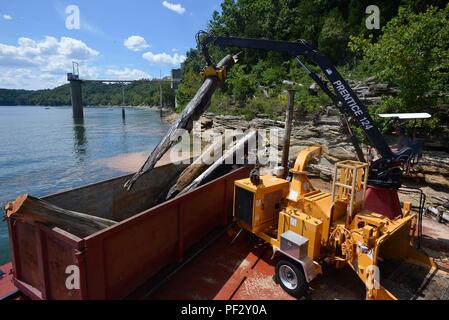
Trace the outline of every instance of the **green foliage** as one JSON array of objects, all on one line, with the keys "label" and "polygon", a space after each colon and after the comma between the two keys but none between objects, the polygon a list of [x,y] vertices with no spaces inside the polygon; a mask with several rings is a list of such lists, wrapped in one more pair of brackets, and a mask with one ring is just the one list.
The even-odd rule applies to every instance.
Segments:
[{"label": "green foliage", "polygon": [[258,79],[260,85],[273,87],[281,84],[283,80],[287,79],[287,70],[283,65],[271,64],[268,59],[260,60],[257,64],[252,67],[251,74],[254,79]]},{"label": "green foliage", "polygon": [[[363,49],[380,39],[383,30],[367,30],[365,26],[366,15],[365,10],[368,5],[377,5],[381,10],[381,24],[382,28],[398,14],[398,10],[401,5],[409,6],[415,12],[424,12],[431,3],[442,8],[446,2],[439,0],[430,0],[426,1],[410,0],[393,1],[389,0],[349,0],[345,1],[323,0],[222,0],[221,12],[214,12],[208,24],[208,30],[217,35],[251,38],[264,38],[291,41],[305,39],[316,45],[320,51],[327,54],[348,79],[361,79],[371,75],[374,70],[370,63],[360,61],[364,55]],[[279,98],[284,96],[282,82],[288,80],[303,84],[297,93],[298,108],[305,112],[314,112],[322,106],[331,102],[321,91],[317,97],[308,95],[307,89],[312,81],[293,60],[280,53],[246,49],[226,48],[210,46],[210,55],[217,61],[227,54],[242,51],[239,57],[239,64],[231,70],[226,86],[219,95],[221,102],[213,98],[211,109],[218,113],[235,114],[245,113],[248,118],[259,112],[276,117],[276,112],[271,111],[273,105],[278,105],[286,102]],[[191,50],[182,68],[183,82],[178,91],[179,111],[183,108],[195,93],[202,80],[198,74],[205,62],[197,50]],[[261,88],[269,89],[269,98],[263,96]],[[363,35],[356,40],[349,41],[351,35]],[[312,67],[317,72],[322,71]]]},{"label": "green foliage", "polygon": [[244,102],[253,95],[256,89],[256,83],[255,79],[248,74],[245,70],[244,66],[240,65],[235,65],[232,69],[227,81],[229,88],[230,92],[234,95],[239,102]]},{"label": "green foliage", "polygon": [[[363,53],[365,63],[369,65],[380,79],[394,84],[399,90],[397,97],[384,98],[372,112],[428,112],[438,117],[440,110],[439,106],[444,100],[439,93],[449,91],[449,50],[447,45],[449,41],[449,5],[444,9],[439,9],[435,7],[431,7],[425,12],[418,14],[414,12],[409,8],[400,8],[398,15],[388,23],[378,41],[373,43],[372,38],[352,37],[351,42],[352,50]],[[425,124],[433,127],[439,122],[428,120]]]},{"label": "green foliage", "polygon": [[318,41],[318,45],[324,54],[328,55],[331,60],[341,62],[346,58],[347,54],[347,45],[349,37],[347,31],[347,25],[344,20],[342,15],[338,9],[335,8],[330,11],[330,13],[325,17]]},{"label": "green foliage", "polygon": [[239,103],[227,95],[222,93],[215,96],[212,99],[210,111],[218,114],[231,115],[240,115],[245,117],[245,119],[250,120],[256,117],[265,116],[276,120],[279,117],[283,117],[285,113],[286,100],[281,96],[267,98],[259,96],[255,96],[248,99],[244,107],[241,107]]},{"label": "green foliage", "polygon": [[177,111],[181,111],[184,106],[191,100],[197,91],[201,84],[202,79],[199,73],[189,72],[184,75],[182,83],[178,87],[176,92],[176,96],[178,104],[178,106],[182,106]]},{"label": "green foliage", "polygon": [[199,74],[204,65],[204,63],[197,50],[192,49],[187,53],[187,57],[186,61],[182,64],[181,68],[182,76],[182,81],[177,90],[176,91],[176,98],[178,103],[178,107],[177,112],[181,111],[193,97],[200,86],[202,81],[200,74]]}]

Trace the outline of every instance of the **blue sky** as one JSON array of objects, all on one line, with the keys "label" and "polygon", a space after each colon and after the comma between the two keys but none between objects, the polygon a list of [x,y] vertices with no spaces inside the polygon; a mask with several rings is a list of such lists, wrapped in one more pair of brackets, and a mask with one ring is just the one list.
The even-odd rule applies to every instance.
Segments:
[{"label": "blue sky", "polygon": [[[23,0],[0,0],[0,88],[14,88],[35,89],[50,88],[65,83],[66,73],[70,72],[72,59],[79,62],[81,78],[102,78],[131,79],[146,77],[151,78],[169,74],[172,68],[177,68],[183,60],[188,49],[195,46],[195,35],[198,30],[206,28],[214,10],[220,10],[221,0],[114,0],[35,1]],[[67,18],[71,27],[75,21],[72,8],[66,14],[66,8],[73,4],[79,9],[80,29],[68,29],[66,25]]]}]

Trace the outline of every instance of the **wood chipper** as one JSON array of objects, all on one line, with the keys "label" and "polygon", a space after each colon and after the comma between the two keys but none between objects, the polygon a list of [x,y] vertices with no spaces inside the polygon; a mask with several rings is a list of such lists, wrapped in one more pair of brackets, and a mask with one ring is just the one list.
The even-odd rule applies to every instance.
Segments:
[{"label": "wood chipper", "polygon": [[320,191],[313,187],[305,170],[310,159],[321,155],[322,149],[319,145],[300,151],[294,166],[290,171],[291,181],[273,176],[259,176],[236,181],[234,193],[234,217],[238,226],[250,232],[270,244],[273,249],[273,257],[279,256],[276,268],[276,278],[284,290],[296,298],[304,295],[309,283],[322,272],[322,263],[330,263],[338,267],[349,265],[366,285],[367,291],[366,299],[394,299],[396,298],[381,285],[382,272],[379,268],[379,262],[386,260],[406,260],[433,268],[435,266],[431,260],[412,246],[411,242],[417,223],[417,215],[411,212],[411,206],[409,202],[404,203],[401,214],[392,220],[382,214],[365,209],[364,204],[368,178],[368,164],[356,161],[345,161],[335,164],[331,193]]}]

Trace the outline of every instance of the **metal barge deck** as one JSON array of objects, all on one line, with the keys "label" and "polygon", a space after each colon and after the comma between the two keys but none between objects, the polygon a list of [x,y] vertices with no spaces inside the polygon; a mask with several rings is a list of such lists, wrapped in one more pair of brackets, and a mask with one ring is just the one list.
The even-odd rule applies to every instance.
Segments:
[{"label": "metal barge deck", "polygon": [[[149,203],[136,204],[135,198],[145,190],[160,191],[148,187],[156,176],[150,177],[137,190],[137,194],[128,194],[129,199],[123,199],[124,195],[117,191],[122,182],[119,178],[52,196],[47,199],[73,210],[83,205],[88,213],[100,212],[102,207],[116,217],[125,213],[126,206],[119,206],[114,202],[121,201],[135,206],[119,224],[84,239],[80,239],[61,230],[48,228],[40,225],[24,225],[18,221],[9,221],[14,263],[2,267],[3,274],[0,278],[0,297],[19,299],[214,299],[222,300],[291,299],[273,280],[275,262],[271,258],[271,249],[258,239],[243,232],[233,243],[233,237],[226,232],[232,216],[233,181],[248,175],[250,168],[242,168],[217,179],[184,196],[147,210],[139,211]],[[448,270],[439,270],[433,275],[422,269],[414,269],[409,279],[404,279],[406,264],[390,268],[388,277],[384,278],[390,289],[403,299],[447,299]],[[310,299],[365,299],[365,287],[349,268],[337,269],[331,268],[311,283]],[[65,267],[69,263],[79,266],[82,273],[80,290],[66,290],[65,285]],[[166,174],[165,170],[174,173],[178,169],[168,168],[156,169],[154,174]],[[94,192],[102,196],[103,202],[96,198],[86,201]],[[403,283],[408,281],[410,285],[404,287]],[[109,195],[103,191],[107,188]],[[135,215],[132,211],[141,212]]]},{"label": "metal barge deck", "polygon": [[[129,295],[126,299],[177,300],[292,300],[294,299],[284,292],[273,280],[274,264],[269,247],[247,234],[243,234],[231,245],[232,238],[222,229],[220,235],[211,239],[204,239],[200,245],[185,262],[169,267],[161,272],[155,277]],[[387,286],[402,299],[449,299],[447,284],[449,280],[449,270],[443,266],[434,274],[427,274],[427,270],[409,265],[403,265],[393,271],[387,281]],[[327,300],[331,299],[346,300],[361,300],[365,298],[365,287],[354,275],[352,270],[346,269],[328,269],[325,274],[312,282],[309,297],[314,300]],[[18,289],[12,284],[12,274],[7,277],[0,279],[0,291],[3,297],[7,297],[5,289],[10,291],[9,299],[27,299],[25,295],[17,293]],[[11,269],[13,265],[9,264],[0,268],[5,271]],[[414,271],[412,275],[404,276],[405,272]]]}]

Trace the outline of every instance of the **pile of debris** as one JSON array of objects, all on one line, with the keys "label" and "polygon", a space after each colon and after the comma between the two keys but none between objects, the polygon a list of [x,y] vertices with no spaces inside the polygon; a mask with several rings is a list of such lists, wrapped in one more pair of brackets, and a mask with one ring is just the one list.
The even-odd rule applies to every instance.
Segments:
[{"label": "pile of debris", "polygon": [[[290,142],[290,150],[289,157],[291,161],[295,160],[299,152],[309,146],[318,145],[323,145],[323,157],[319,163],[311,164],[309,169],[324,179],[331,180],[333,169],[335,163],[343,160],[357,160],[355,149],[350,140],[349,135],[345,134],[338,111],[330,107],[328,111],[317,120],[314,116],[309,116],[301,120],[294,123]],[[251,128],[258,129],[265,129],[276,128],[281,138],[284,133],[284,122],[262,118],[256,118],[250,121],[245,120],[244,117],[236,116],[216,116],[207,112],[201,119],[203,135],[207,135],[213,130],[223,133],[227,130],[247,130]],[[282,138],[277,146],[280,159],[283,149]],[[267,149],[273,146],[266,145]]]},{"label": "pile of debris", "polygon": [[376,77],[370,77],[362,81],[350,80],[349,84],[354,91],[364,104],[368,106],[375,104],[381,100],[382,96],[393,96],[398,93],[398,89],[391,86],[387,84],[381,83],[376,83]]}]

